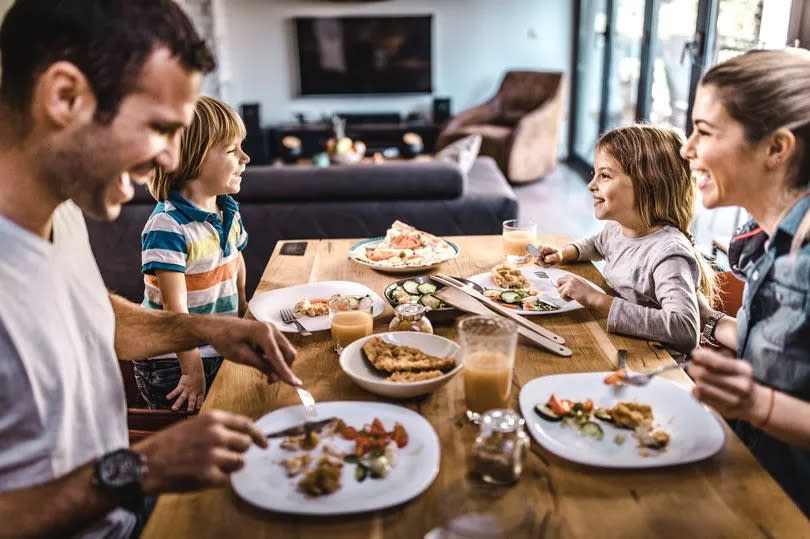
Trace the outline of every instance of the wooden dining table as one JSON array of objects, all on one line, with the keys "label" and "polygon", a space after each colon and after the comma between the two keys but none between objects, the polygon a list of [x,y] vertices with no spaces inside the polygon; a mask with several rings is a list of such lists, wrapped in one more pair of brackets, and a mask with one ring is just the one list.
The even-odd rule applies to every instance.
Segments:
[{"label": "wooden dining table", "polygon": [[[613,469],[589,467],[558,458],[533,440],[520,480],[511,487],[498,487],[497,497],[530,507],[534,517],[532,537],[810,537],[808,520],[723,421],[725,445],[715,456],[696,463],[649,469]],[[187,537],[202,538],[243,537],[257,538],[322,537],[330,539],[353,538],[421,538],[440,523],[442,504],[448,494],[476,480],[472,468],[472,445],[479,428],[463,419],[465,405],[462,376],[456,376],[434,393],[411,400],[389,401],[420,413],[434,428],[441,443],[440,471],[434,482],[420,495],[400,505],[372,512],[330,517],[297,516],[261,510],[240,499],[229,486],[194,493],[161,495],[144,533],[145,538]],[[531,380],[544,375],[612,370],[617,365],[617,349],[628,350],[628,368],[641,371],[673,364],[673,359],[659,343],[608,333],[606,318],[583,308],[575,311],[532,318],[565,339],[574,356],[563,358],[521,341],[518,347],[511,398],[514,410],[521,387]],[[381,273],[347,259],[349,248],[357,239],[278,242],[269,260],[256,293],[308,282],[343,280],[361,283],[381,294],[386,285],[403,276]],[[270,384],[255,370],[226,361],[222,366],[202,409],[224,409],[256,419],[281,407],[300,404],[294,389],[280,383]],[[341,400],[387,401],[358,387],[340,368],[327,330],[306,338],[287,332],[298,351],[293,368],[318,402]],[[462,236],[447,238],[461,248],[457,257],[436,268],[444,274],[466,277],[487,271],[503,259],[500,236]],[[604,279],[592,263],[579,263],[563,267],[607,289]],[[393,314],[389,306],[374,322],[374,333],[386,331]],[[435,323],[435,333],[456,340],[454,323]],[[692,385],[686,374],[676,369],[667,377],[687,388]],[[551,235],[540,240],[563,245],[568,238]]]}]

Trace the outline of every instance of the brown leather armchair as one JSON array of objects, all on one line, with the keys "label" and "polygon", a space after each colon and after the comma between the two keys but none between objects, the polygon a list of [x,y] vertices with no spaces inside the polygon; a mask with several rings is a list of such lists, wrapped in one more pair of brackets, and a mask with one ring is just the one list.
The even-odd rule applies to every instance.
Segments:
[{"label": "brown leather armchair", "polygon": [[497,93],[486,102],[460,113],[449,122],[440,135],[437,144],[438,149],[468,135],[479,134],[483,137],[480,154],[493,157],[506,178],[513,183],[524,183],[540,179],[555,167],[558,159],[558,144],[559,128],[562,116],[562,99],[564,75],[559,72],[509,71],[505,75]]}]

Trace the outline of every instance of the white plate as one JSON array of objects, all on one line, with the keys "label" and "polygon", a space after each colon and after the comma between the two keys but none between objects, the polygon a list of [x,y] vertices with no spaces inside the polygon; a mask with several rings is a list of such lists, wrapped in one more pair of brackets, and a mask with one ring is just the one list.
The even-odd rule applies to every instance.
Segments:
[{"label": "white plate", "polygon": [[355,253],[361,253],[368,247],[372,247],[376,244],[381,242],[386,238],[382,237],[375,237],[355,243],[349,248],[349,259],[356,263],[360,264],[385,273],[404,274],[422,272],[436,267],[443,263],[456,257],[460,250],[456,244],[447,240],[443,240],[452,247],[454,251],[453,255],[439,262],[428,265],[401,267],[391,267],[359,260],[355,257]]},{"label": "white plate", "polygon": [[[339,362],[342,369],[353,381],[366,390],[379,395],[392,398],[408,398],[433,392],[440,387],[461,370],[462,364],[460,355],[461,349],[456,343],[446,338],[431,334],[412,332],[386,332],[358,339],[346,347],[340,355]],[[388,382],[384,380],[386,374],[376,371],[365,358],[362,348],[366,341],[374,337],[379,337],[394,344],[415,347],[430,355],[441,357],[454,357],[457,365],[442,376],[428,380],[403,383]]]},{"label": "white plate", "polygon": [[[355,465],[344,464],[340,489],[334,493],[310,499],[296,489],[302,475],[289,479],[279,461],[296,454],[278,447],[284,438],[272,438],[266,450],[254,445],[245,454],[245,466],[230,477],[233,489],[241,498],[258,507],[279,512],[306,515],[336,515],[362,512],[386,508],[408,501],[428,488],[438,474],[440,462],[440,446],[438,438],[431,424],[420,415],[406,408],[385,403],[338,401],[317,403],[319,417],[339,417],[349,425],[359,428],[378,417],[389,431],[397,422],[403,425],[409,436],[408,444],[400,450],[397,464],[385,479],[367,479],[360,483],[354,477]],[[262,432],[272,432],[299,424],[306,419],[301,405],[278,409],[258,419],[257,425]],[[329,439],[341,450],[350,449],[354,444],[337,436]],[[320,458],[320,447],[314,451],[314,459]]]},{"label": "white plate", "polygon": [[[542,300],[559,307],[559,309],[551,311],[534,311],[519,309],[513,311],[522,315],[543,315],[563,313],[582,308],[582,305],[575,301],[566,301],[562,299],[557,291],[555,284],[559,278],[568,275],[577,277],[595,289],[604,293],[603,289],[591,282],[573,273],[556,268],[543,268],[538,266],[520,268],[521,273],[540,294]],[[466,278],[486,288],[494,288],[501,289],[493,280],[489,272]],[[536,274],[540,272],[545,272],[549,278],[540,278]]]},{"label": "white plate", "polygon": [[[537,378],[522,387],[519,398],[520,408],[532,435],[543,447],[562,458],[588,465],[613,468],[648,468],[688,463],[711,457],[723,447],[725,438],[723,429],[715,415],[695,400],[687,390],[664,378],[653,378],[647,386],[607,386],[603,381],[608,372],[553,375]],[[645,449],[648,456],[644,457],[631,430],[616,428],[609,423],[596,420],[604,430],[604,438],[600,440],[580,435],[575,429],[542,419],[533,409],[537,403],[546,403],[553,392],[558,398],[583,401],[590,397],[596,407],[611,407],[620,401],[635,401],[651,405],[654,416],[654,426],[664,428],[670,435],[670,442],[664,451]],[[625,442],[619,446],[613,441],[617,433],[625,435]]]},{"label": "white plate", "polygon": [[[273,322],[282,332],[297,332],[295,326],[286,324],[281,320],[279,310],[284,307],[292,309],[296,303],[305,298],[328,298],[335,294],[359,296],[369,295],[373,302],[373,317],[380,315],[385,310],[385,303],[379,295],[369,288],[359,283],[344,281],[323,281],[291,286],[257,294],[249,302],[250,311],[256,319],[267,322]],[[326,330],[330,328],[330,322],[327,314],[316,317],[303,317],[298,319],[301,324],[310,331]]]}]

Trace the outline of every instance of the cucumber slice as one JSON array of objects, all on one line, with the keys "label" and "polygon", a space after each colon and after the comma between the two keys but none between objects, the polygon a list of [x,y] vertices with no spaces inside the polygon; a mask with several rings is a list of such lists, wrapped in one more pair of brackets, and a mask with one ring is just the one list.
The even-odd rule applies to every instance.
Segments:
[{"label": "cucumber slice", "polygon": [[417,288],[418,292],[422,294],[433,294],[437,288],[434,284],[427,282],[418,285]]},{"label": "cucumber slice", "polygon": [[498,300],[500,299],[500,295],[502,291],[499,289],[485,289],[484,291],[484,295],[489,298],[494,300]]},{"label": "cucumber slice", "polygon": [[440,300],[431,294],[426,294],[421,297],[420,302],[427,307],[431,309],[438,309],[443,307],[444,305]]},{"label": "cucumber slice", "polygon": [[581,425],[581,430],[582,434],[593,437],[598,440],[602,440],[604,433],[600,425],[592,421],[587,421]]},{"label": "cucumber slice", "polygon": [[500,299],[504,302],[510,304],[519,304],[521,301],[521,297],[519,293],[512,291],[504,291],[500,293]]},{"label": "cucumber slice", "polygon": [[521,298],[529,297],[530,295],[529,291],[526,289],[515,289],[514,292],[518,292],[516,293],[520,294]]},{"label": "cucumber slice", "polygon": [[613,419],[610,413],[606,409],[600,408],[596,408],[593,414],[597,419],[608,422],[613,422]]},{"label": "cucumber slice", "polygon": [[360,298],[353,296],[347,296],[348,302],[350,309],[357,309],[360,303]]},{"label": "cucumber slice", "polygon": [[415,281],[409,280],[402,284],[403,288],[410,294],[414,295],[419,294],[418,288],[420,284]]},{"label": "cucumber slice", "polygon": [[535,412],[539,415],[544,419],[548,421],[554,422],[558,422],[563,419],[552,410],[547,405],[538,403],[534,408]]}]

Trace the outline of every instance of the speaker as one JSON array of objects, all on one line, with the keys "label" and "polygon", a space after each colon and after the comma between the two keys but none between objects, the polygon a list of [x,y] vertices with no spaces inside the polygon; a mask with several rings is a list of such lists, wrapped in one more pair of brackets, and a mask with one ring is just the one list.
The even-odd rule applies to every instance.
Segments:
[{"label": "speaker", "polygon": [[257,135],[261,133],[260,120],[260,107],[259,103],[246,103],[241,105],[241,114],[248,135]]},{"label": "speaker", "polygon": [[433,101],[433,122],[436,124],[440,124],[445,122],[450,119],[451,113],[451,99],[448,97],[436,97]]}]

